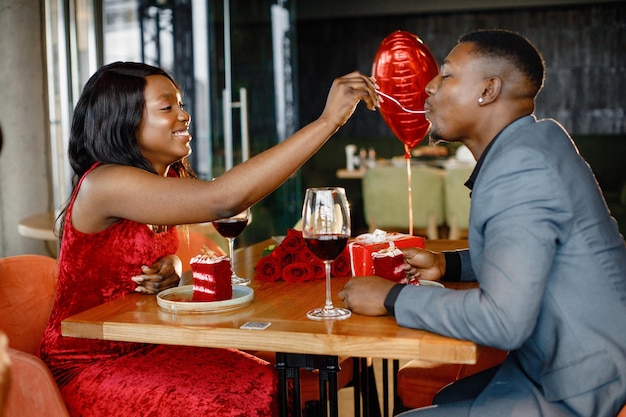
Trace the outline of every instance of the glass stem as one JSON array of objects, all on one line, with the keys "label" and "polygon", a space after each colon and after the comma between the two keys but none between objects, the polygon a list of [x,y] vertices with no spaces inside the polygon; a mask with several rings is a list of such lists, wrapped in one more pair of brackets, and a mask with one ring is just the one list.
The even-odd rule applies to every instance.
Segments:
[{"label": "glass stem", "polygon": [[229,255],[230,259],[232,276],[237,276],[235,271],[234,252],[234,238],[227,238],[229,246]]},{"label": "glass stem", "polygon": [[324,309],[326,310],[330,310],[334,309],[333,302],[332,304],[331,287],[331,265],[332,261],[324,261],[325,266],[326,280],[326,300]]}]

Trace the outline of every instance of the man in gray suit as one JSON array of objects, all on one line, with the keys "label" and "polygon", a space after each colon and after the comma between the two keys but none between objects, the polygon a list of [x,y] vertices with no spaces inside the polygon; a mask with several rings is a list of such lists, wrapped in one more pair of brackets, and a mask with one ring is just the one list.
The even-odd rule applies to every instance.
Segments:
[{"label": "man in gray suit", "polygon": [[626,401],[626,247],[588,164],[582,159],[567,132],[554,120],[537,120],[533,114],[536,96],[542,87],[545,69],[541,54],[523,37],[505,30],[476,31],[463,36],[444,61],[440,73],[428,84],[426,108],[433,139],[465,143],[478,162],[466,185],[472,190],[468,250],[441,254],[417,249],[406,250],[407,273],[422,279],[478,281],[480,288],[459,291],[428,286],[401,285],[376,277],[357,277],[350,280],[339,294],[345,305],[357,314],[374,315],[393,314],[399,325],[429,331],[510,351],[507,358],[499,368],[474,377],[473,386],[462,380],[442,391],[438,405],[405,413],[411,416],[566,416],[615,417]]}]

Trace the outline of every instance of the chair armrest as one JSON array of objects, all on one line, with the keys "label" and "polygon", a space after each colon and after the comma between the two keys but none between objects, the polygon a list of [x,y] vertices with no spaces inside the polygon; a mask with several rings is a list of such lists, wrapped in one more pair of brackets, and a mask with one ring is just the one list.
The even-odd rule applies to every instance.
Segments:
[{"label": "chair armrest", "polygon": [[4,417],[33,417],[38,416],[59,417],[69,417],[69,414],[56,383],[50,371],[43,361],[37,357],[28,353],[9,348],[9,353],[12,363],[11,385],[8,396]]}]

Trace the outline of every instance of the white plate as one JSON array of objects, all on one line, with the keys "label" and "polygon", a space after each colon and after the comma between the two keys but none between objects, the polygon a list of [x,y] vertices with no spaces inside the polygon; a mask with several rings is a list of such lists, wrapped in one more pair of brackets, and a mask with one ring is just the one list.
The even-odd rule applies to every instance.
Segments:
[{"label": "white plate", "polygon": [[444,285],[439,282],[427,280],[419,280],[420,285],[427,286],[432,286],[436,287],[445,288]]},{"label": "white plate", "polygon": [[229,300],[215,301],[211,302],[197,301],[192,301],[193,289],[193,285],[187,285],[179,287],[168,289],[157,294],[157,302],[160,307],[171,312],[200,313],[212,313],[229,311],[245,307],[251,303],[253,299],[254,293],[253,289],[247,286],[233,285],[233,297]]}]

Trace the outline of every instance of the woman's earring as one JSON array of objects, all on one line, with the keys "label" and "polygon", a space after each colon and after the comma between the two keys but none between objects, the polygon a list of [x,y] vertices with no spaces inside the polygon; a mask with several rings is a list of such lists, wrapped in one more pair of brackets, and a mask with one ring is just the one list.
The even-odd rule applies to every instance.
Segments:
[{"label": "woman's earring", "polygon": [[484,100],[483,97],[479,97],[478,102],[480,104],[482,104]]}]

